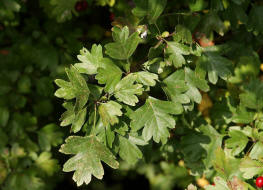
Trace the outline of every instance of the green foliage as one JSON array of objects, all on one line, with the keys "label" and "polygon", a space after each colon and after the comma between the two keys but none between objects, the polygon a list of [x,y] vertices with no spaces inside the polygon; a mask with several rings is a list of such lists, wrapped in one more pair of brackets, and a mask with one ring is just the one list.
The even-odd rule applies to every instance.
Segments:
[{"label": "green foliage", "polygon": [[[215,186],[209,185],[205,189],[231,189],[235,187],[242,189],[253,188],[247,180],[262,174],[263,147],[262,142],[262,105],[260,70],[261,46],[262,36],[259,22],[261,6],[257,7],[248,1],[195,1],[179,2],[152,0],[146,0],[140,1],[134,0],[135,6],[130,13],[127,8],[126,19],[122,18],[116,20],[112,29],[113,42],[108,42],[103,45],[93,45],[90,51],[84,48],[77,57],[82,62],[70,67],[82,81],[80,86],[71,82],[68,87],[62,86],[60,78],[55,81],[60,88],[55,95],[65,99],[64,107],[68,110],[61,118],[74,127],[73,121],[78,111],[74,105],[72,89],[81,87],[84,100],[80,109],[87,109],[85,116],[81,117],[81,125],[74,132],[78,132],[84,136],[75,138],[93,138],[112,154],[104,154],[111,160],[113,155],[120,160],[120,171],[123,167],[130,169],[134,169],[148,177],[152,189],[174,189],[175,183],[171,181],[176,180],[178,186],[185,188],[191,182],[179,184],[176,171],[184,173],[182,168],[188,169],[190,174],[204,180],[204,175],[209,180],[215,179]],[[78,185],[90,182],[90,170],[88,176],[84,173],[79,172],[79,167],[70,159],[64,166],[64,171],[76,171],[73,177]],[[99,148],[89,151],[89,146],[78,150],[75,154],[86,154],[94,151],[94,158],[98,154]],[[81,161],[82,167],[94,167],[87,163]],[[179,167],[174,163],[183,161],[184,165]],[[100,89],[94,96],[91,87],[95,89]],[[197,189],[193,185],[187,189]],[[197,179],[198,186],[203,187]],[[79,104],[77,98],[74,104]],[[69,162],[74,164],[69,168]],[[102,172],[98,177],[102,179]],[[67,146],[69,142],[61,147]],[[67,93],[57,93],[62,91]]]},{"label": "green foliage", "polygon": [[[261,1],[237,0],[196,0],[178,1],[156,0],[41,0],[35,1],[13,0],[1,0],[0,5],[0,149],[0,189],[7,190],[47,190],[56,189],[56,185],[63,177],[63,172],[73,172],[73,179],[78,186],[88,184],[90,189],[123,189],[121,183],[115,184],[115,180],[121,180],[125,177],[138,173],[148,178],[150,188],[154,190],[188,189],[197,190],[196,186],[210,190],[254,190],[254,182],[256,177],[263,175],[263,114],[262,83],[263,5]],[[106,164],[116,170],[104,179],[111,183],[92,180],[92,176],[102,180]],[[81,11],[77,9],[77,3],[88,3],[88,8]],[[62,113],[60,120],[61,128],[57,126],[59,113]],[[65,154],[73,156],[66,161]],[[56,151],[61,144],[60,153]],[[64,167],[59,165],[65,161]],[[66,132],[65,143],[63,141]]]}]

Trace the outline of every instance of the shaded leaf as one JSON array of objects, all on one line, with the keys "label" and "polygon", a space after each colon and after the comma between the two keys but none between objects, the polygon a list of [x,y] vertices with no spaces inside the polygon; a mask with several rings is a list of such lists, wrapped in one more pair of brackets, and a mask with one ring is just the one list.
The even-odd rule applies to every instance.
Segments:
[{"label": "shaded leaf", "polygon": [[120,157],[124,160],[128,162],[128,163],[133,165],[134,164],[139,160],[137,159],[141,159],[143,155],[139,148],[131,141],[128,139],[119,135],[118,135],[119,153]]}]

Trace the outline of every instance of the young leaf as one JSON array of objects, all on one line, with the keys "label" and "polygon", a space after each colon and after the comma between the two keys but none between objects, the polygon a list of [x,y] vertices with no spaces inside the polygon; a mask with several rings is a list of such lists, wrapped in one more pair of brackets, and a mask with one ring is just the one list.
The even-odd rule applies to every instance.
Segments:
[{"label": "young leaf", "polygon": [[122,106],[116,102],[112,101],[110,101],[106,103],[102,103],[99,107],[98,111],[102,119],[102,121],[104,125],[105,126],[117,124],[119,121],[118,117],[116,116],[120,116],[122,115],[122,111],[121,110]]},{"label": "young leaf", "polygon": [[103,167],[101,161],[105,162],[106,164],[115,169],[118,168],[119,163],[115,159],[114,155],[110,151],[105,145],[98,141],[97,137],[91,136],[82,137],[78,136],[71,136],[66,139],[66,143],[61,146],[60,152],[67,154],[75,154],[75,156],[71,158],[65,163],[63,167],[63,171],[68,172],[75,171],[73,176],[73,180],[77,183],[78,187],[84,183],[89,184],[91,180],[92,175],[99,179],[102,179],[104,172]]},{"label": "young leaf", "polygon": [[118,100],[128,105],[135,106],[135,104],[139,101],[136,95],[141,95],[143,91],[142,85],[140,84],[134,84],[135,81],[137,77],[135,77],[137,76],[132,74],[125,77],[117,84],[115,88],[114,95],[117,99]]},{"label": "young leaf", "polygon": [[80,55],[77,56],[78,60],[82,62],[80,63],[78,63],[74,65],[79,71],[81,73],[90,74],[88,75],[96,74],[97,72],[98,67],[99,67],[102,65],[103,59],[102,47],[103,46],[94,44],[91,49],[91,52],[90,52],[85,48],[84,47],[81,51],[80,49]]},{"label": "young leaf", "polygon": [[175,121],[173,117],[169,114],[180,114],[184,111],[181,104],[172,102],[159,100],[152,97],[149,97],[146,101],[146,103],[141,107],[137,109],[131,117],[132,121],[131,123],[131,127],[133,131],[137,131],[143,127],[143,136],[145,141],[149,141],[153,136],[153,140],[159,144],[160,140],[164,143],[166,143],[167,139],[168,138],[170,134],[169,133],[168,128],[174,128],[175,126]]},{"label": "young leaf", "polygon": [[106,44],[105,46],[106,50],[106,54],[115,59],[124,60],[128,59],[134,52],[136,49],[141,39],[138,34],[140,34],[138,32],[134,32],[133,34],[129,36],[129,30],[127,26],[125,26],[125,27],[121,29],[117,27],[114,27],[113,30],[113,37],[115,42]]},{"label": "young leaf", "polygon": [[55,82],[60,88],[55,92],[55,96],[60,97],[58,98],[63,98],[67,100],[71,99],[76,98],[76,101],[75,110],[78,110],[83,108],[87,102],[89,97],[90,92],[86,82],[85,80],[74,66],[70,66],[72,67],[70,69],[66,68],[66,72],[70,82],[65,81],[60,79],[55,80]]}]

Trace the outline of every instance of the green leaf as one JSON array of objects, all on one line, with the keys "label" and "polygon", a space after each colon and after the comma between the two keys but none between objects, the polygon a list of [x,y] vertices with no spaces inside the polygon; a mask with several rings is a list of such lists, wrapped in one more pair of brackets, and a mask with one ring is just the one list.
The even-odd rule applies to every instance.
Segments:
[{"label": "green leaf", "polygon": [[199,60],[199,62],[200,66],[204,68],[208,73],[208,77],[209,81],[213,84],[216,84],[218,80],[218,77],[222,78],[223,80],[227,80],[231,75],[232,74],[230,68],[232,64],[230,60],[227,59],[216,53],[211,52],[207,52],[203,54]]},{"label": "green leaf", "polygon": [[142,134],[145,141],[149,141],[153,136],[153,140],[159,144],[160,140],[164,143],[166,143],[168,136],[169,138],[169,133],[168,128],[174,128],[175,126],[175,121],[173,117],[169,114],[180,114],[184,111],[181,104],[172,102],[159,100],[152,97],[149,97],[144,105],[136,110],[133,115],[131,115],[132,122],[131,123],[131,127],[133,131],[137,131],[143,127],[143,134]]},{"label": "green leaf", "polygon": [[52,156],[50,152],[42,152],[37,159],[36,162],[37,167],[41,169],[43,171],[49,176],[52,176],[55,172],[59,171],[60,167],[58,163],[58,160],[52,159],[51,160],[51,156]]},{"label": "green leaf", "polygon": [[122,115],[122,111],[121,110],[122,106],[116,102],[112,101],[110,101],[106,103],[101,103],[98,109],[98,111],[102,119],[102,121],[104,125],[105,126],[117,124],[119,121],[118,117],[116,116],[120,116]]},{"label": "green leaf", "polygon": [[156,85],[156,81],[158,81],[158,75],[156,74],[145,71],[139,71],[141,72],[137,72],[133,74],[137,77],[136,80],[137,82],[142,84],[146,86],[154,86]]},{"label": "green leaf", "polygon": [[245,157],[247,158],[243,158],[240,164],[240,169],[242,173],[243,171],[243,177],[246,179],[250,179],[254,177],[255,176],[261,176],[263,173],[263,163],[259,161],[255,160],[252,160],[251,158]]},{"label": "green leaf", "polygon": [[106,164],[115,169],[118,168],[119,164],[115,159],[114,155],[110,151],[105,145],[98,141],[97,137],[91,136],[82,137],[76,136],[71,136],[66,139],[66,143],[61,146],[60,152],[67,154],[75,154],[75,156],[71,158],[65,163],[63,167],[63,171],[68,172],[75,171],[73,176],[73,180],[77,183],[78,187],[84,183],[89,184],[91,180],[92,175],[99,179],[102,179],[104,174],[103,165],[102,167],[101,161],[105,162]]},{"label": "green leaf", "polygon": [[90,91],[85,80],[74,66],[70,66],[72,67],[70,69],[66,68],[66,72],[70,82],[65,81],[60,79],[55,80],[55,82],[60,88],[55,92],[55,96],[69,100],[75,98],[76,98],[76,101],[75,110],[79,110],[83,108],[87,102],[89,97]]},{"label": "green leaf", "polygon": [[247,85],[245,87],[245,92],[241,94],[240,93],[240,97],[241,105],[242,105],[248,108],[253,109],[259,110],[263,108],[263,99],[262,95],[263,91],[263,85],[261,81],[255,80],[253,81],[252,81]]},{"label": "green leaf", "polygon": [[189,88],[187,92],[186,93],[186,94],[190,99],[191,100],[199,104],[200,104],[202,99],[202,95],[201,94],[197,88],[191,85],[188,85],[188,89]]},{"label": "green leaf", "polygon": [[253,147],[250,153],[249,152],[249,157],[253,159],[260,160],[263,158],[263,143],[259,141],[259,142],[256,143]]},{"label": "green leaf", "polygon": [[208,36],[209,36],[211,32],[215,31],[216,32],[220,35],[223,36],[226,30],[226,28],[224,24],[216,12],[211,11],[203,17],[202,22],[199,26],[201,32],[205,33],[207,37]]},{"label": "green leaf", "polygon": [[132,11],[133,14],[138,17],[142,17],[147,16],[148,19],[150,24],[152,24],[156,22],[156,21],[164,10],[164,9],[166,6],[167,0],[134,0],[136,6]]},{"label": "green leaf", "polygon": [[135,32],[129,36],[129,29],[126,25],[125,27],[121,29],[117,27],[114,27],[113,30],[113,38],[115,42],[106,44],[105,46],[106,50],[106,54],[115,59],[124,60],[128,59],[134,52],[136,49],[141,39],[138,32]]},{"label": "green leaf", "polygon": [[71,124],[72,124],[71,129],[74,133],[77,133],[81,128],[85,122],[86,118],[87,110],[88,109],[84,108],[76,112],[75,112],[73,104],[69,102],[66,102],[62,105],[68,110],[62,114],[60,119],[61,121],[60,125],[63,126],[67,126]]},{"label": "green leaf", "polygon": [[64,105],[63,106],[67,111],[62,114],[60,120],[61,121],[60,125],[63,126],[67,126],[73,123],[75,118],[74,106],[73,105],[71,102],[66,102],[62,104]]},{"label": "green leaf", "polygon": [[209,144],[210,140],[211,139],[207,136],[203,134],[199,133],[195,133],[191,132],[193,133],[187,134],[188,135],[182,137],[180,143],[181,150],[184,156],[184,159],[188,162],[192,163],[198,161],[206,152],[204,148],[203,149],[202,144]]},{"label": "green leaf", "polygon": [[118,66],[113,63],[110,59],[104,59],[104,63],[102,67],[98,69],[98,73],[95,78],[97,79],[99,84],[106,84],[105,89],[103,89],[107,92],[111,93],[113,92],[115,87],[120,80],[122,75],[122,72]]},{"label": "green leaf", "polygon": [[151,72],[158,74],[161,74],[163,72],[166,65],[166,64],[163,60],[163,58],[157,57],[159,58],[155,58],[151,60],[149,60],[143,64],[144,68],[150,71]]},{"label": "green leaf", "polygon": [[139,101],[136,95],[141,95],[143,91],[142,85],[140,84],[134,84],[135,81],[137,77],[134,75],[130,74],[122,79],[116,86],[115,88],[114,95],[117,99],[119,101],[124,103],[128,105],[135,106],[135,104]]},{"label": "green leaf", "polygon": [[79,71],[81,73],[89,74],[90,75],[95,74],[97,73],[97,69],[102,65],[103,59],[102,47],[103,46],[94,44],[91,49],[91,52],[90,52],[85,48],[84,47],[81,51],[80,49],[80,55],[77,56],[79,61],[81,61],[81,63],[78,63],[74,65]]},{"label": "green leaf", "polygon": [[163,86],[163,88],[165,92],[170,98],[173,102],[188,103],[190,102],[190,98],[185,94],[186,92],[189,88],[186,83],[185,81],[185,77],[184,70],[180,69],[175,72],[167,77],[163,82],[165,86]]},{"label": "green leaf", "polygon": [[184,26],[179,24],[179,26],[178,24],[175,28],[175,34],[173,36],[174,41],[179,42],[185,43],[188,44],[192,44],[192,35],[190,30]]},{"label": "green leaf", "polygon": [[235,75],[231,77],[230,77],[228,81],[232,83],[240,83],[249,79],[253,79],[257,77],[260,71],[258,68],[260,67],[260,60],[258,56],[259,55],[254,52],[253,52],[252,56],[241,56],[239,59],[239,61],[235,67],[234,72]]},{"label": "green leaf", "polygon": [[137,159],[141,159],[143,155],[139,148],[131,141],[128,139],[119,135],[118,136],[118,142],[117,142],[119,149],[119,154],[122,159],[126,161],[130,164],[132,165],[136,163],[139,160]]},{"label": "green leaf", "polygon": [[108,147],[112,148],[112,144],[113,144],[115,138],[115,134],[113,130],[112,130],[110,126],[106,126],[105,129],[106,138]]},{"label": "green leaf", "polygon": [[24,170],[22,173],[18,172],[12,172],[8,177],[5,182],[5,185],[3,186],[3,190],[42,190],[45,188],[45,184],[42,180],[41,178],[35,176],[33,172],[29,170]]},{"label": "green leaf", "polygon": [[62,0],[51,0],[50,3],[50,4],[54,6],[54,8],[51,14],[56,17],[58,22],[63,22],[72,18],[72,11],[74,10],[75,4],[78,0],[68,0],[65,2]]},{"label": "green leaf", "polygon": [[255,119],[254,118],[255,113],[247,111],[245,107],[238,107],[235,112],[234,112],[232,117],[232,121],[236,123],[242,123],[246,124],[251,122]]},{"label": "green leaf", "polygon": [[185,67],[185,81],[190,85],[194,87],[196,87],[203,91],[207,92],[209,89],[209,87],[206,80],[200,76],[198,72],[195,72],[190,69],[191,68]]},{"label": "green leaf", "polygon": [[226,147],[232,149],[231,153],[235,156],[236,155],[237,155],[243,151],[247,144],[249,139],[247,137],[244,133],[238,130],[230,130],[229,133],[230,138],[225,141],[226,145]]},{"label": "green leaf", "polygon": [[60,131],[58,126],[54,124],[49,124],[45,126],[38,131],[38,141],[40,146],[42,150],[46,151],[50,151],[51,150],[51,146],[56,146],[62,143],[62,141],[63,133]]},{"label": "green leaf", "polygon": [[115,132],[123,136],[125,136],[126,132],[129,130],[128,126],[124,121],[120,121],[119,123],[113,126]]},{"label": "green leaf", "polygon": [[185,64],[185,57],[184,59],[183,55],[189,55],[190,53],[190,48],[187,46],[183,44],[176,42],[169,42],[168,41],[167,46],[168,44],[166,53],[168,54],[169,58],[168,58],[173,64],[176,68],[180,67]]},{"label": "green leaf", "polygon": [[203,125],[200,127],[200,131],[205,135],[209,137],[210,141],[209,143],[205,143],[200,145],[205,149],[206,153],[206,157],[204,159],[204,163],[207,169],[211,167],[213,162],[216,158],[215,153],[217,148],[222,146],[223,135],[222,135],[216,131],[216,129],[209,125]]},{"label": "green leaf", "polygon": [[148,0],[148,12],[147,16],[150,24],[152,24],[156,22],[156,21],[162,13],[163,12],[165,7],[166,7],[167,0]]},{"label": "green leaf", "polygon": [[138,17],[143,17],[147,15],[148,7],[148,0],[134,0],[134,2],[136,6],[132,11],[133,14]]},{"label": "green leaf", "polygon": [[214,169],[217,171],[220,176],[227,180],[227,179],[231,179],[231,177],[235,175],[239,172],[239,168],[240,162],[238,159],[233,159],[226,156],[224,152],[221,148],[218,148],[215,153],[215,158],[216,158],[213,162]]}]

